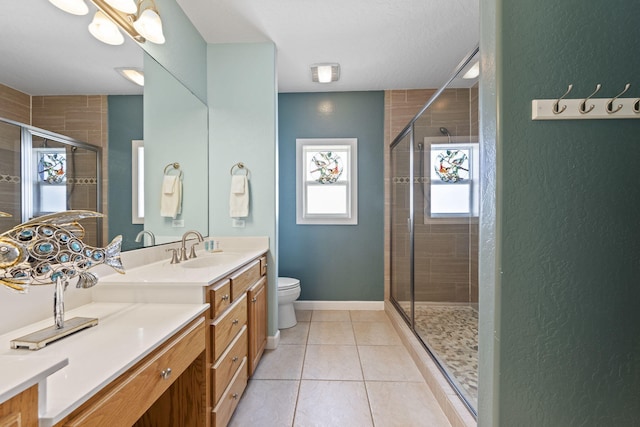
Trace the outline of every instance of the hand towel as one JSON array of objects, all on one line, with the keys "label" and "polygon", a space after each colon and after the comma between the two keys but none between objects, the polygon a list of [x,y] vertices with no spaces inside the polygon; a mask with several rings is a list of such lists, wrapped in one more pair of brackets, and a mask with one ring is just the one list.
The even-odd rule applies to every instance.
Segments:
[{"label": "hand towel", "polygon": [[175,219],[180,212],[181,214],[182,194],[182,181],[178,175],[164,175],[163,179],[161,199],[160,215],[164,217],[170,217]]},{"label": "hand towel", "polygon": [[249,214],[249,189],[247,175],[233,175],[231,181],[230,195],[229,206],[230,204],[229,214],[231,218],[247,217]]}]

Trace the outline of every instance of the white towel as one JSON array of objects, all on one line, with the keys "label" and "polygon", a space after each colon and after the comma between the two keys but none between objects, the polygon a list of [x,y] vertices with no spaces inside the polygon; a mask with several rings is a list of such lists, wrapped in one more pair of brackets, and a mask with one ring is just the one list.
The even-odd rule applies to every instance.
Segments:
[{"label": "white towel", "polygon": [[249,214],[249,189],[247,175],[233,175],[231,180],[230,197],[229,206],[230,204],[229,214],[231,218],[247,217]]},{"label": "white towel", "polygon": [[160,214],[163,217],[170,217],[175,219],[180,212],[181,214],[182,194],[182,181],[178,175],[164,175],[162,184],[162,188]]}]

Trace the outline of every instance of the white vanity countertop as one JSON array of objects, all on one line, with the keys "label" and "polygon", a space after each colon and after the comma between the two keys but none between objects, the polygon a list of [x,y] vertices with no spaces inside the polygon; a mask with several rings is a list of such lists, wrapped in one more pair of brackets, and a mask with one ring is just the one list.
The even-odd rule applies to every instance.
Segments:
[{"label": "white vanity countertop", "polygon": [[[4,364],[4,359],[20,359],[25,367],[46,360],[42,375],[51,374],[41,385],[39,401],[40,427],[52,426],[74,410],[105,386],[138,362],[178,331],[207,310],[208,304],[150,304],[128,303],[91,303],[67,312],[66,320],[76,316],[99,318],[99,324],[53,343],[38,351],[9,349],[11,340],[52,325],[53,318],[36,323],[0,336],[0,377],[2,381],[0,392],[5,392],[5,380],[15,368],[15,363]],[[24,378],[34,378],[31,370],[24,370]]]},{"label": "white vanity countertop", "polygon": [[204,302],[204,294],[203,287],[214,283],[246,263],[261,256],[269,250],[267,244],[245,248],[239,247],[226,249],[221,252],[210,253],[203,250],[197,252],[197,258],[192,259],[175,264],[171,264],[169,254],[164,260],[133,268],[127,268],[125,274],[111,274],[101,277],[97,286],[91,288],[93,302],[175,303],[190,304]]},{"label": "white vanity countertop", "polygon": [[14,355],[3,355],[0,355],[0,403],[4,402],[32,386],[45,380],[48,376],[64,367],[68,365],[68,358],[62,355],[52,356],[35,356],[18,354]]}]

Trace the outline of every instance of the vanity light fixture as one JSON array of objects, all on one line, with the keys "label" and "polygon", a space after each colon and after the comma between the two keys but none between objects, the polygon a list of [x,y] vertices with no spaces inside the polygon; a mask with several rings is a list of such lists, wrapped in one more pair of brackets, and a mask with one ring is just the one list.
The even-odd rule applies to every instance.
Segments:
[{"label": "vanity light fixture", "polygon": [[124,43],[124,38],[115,24],[101,11],[97,11],[88,27],[90,33],[97,39],[107,44],[114,45],[120,45]]},{"label": "vanity light fixture", "polygon": [[479,61],[478,61],[463,75],[463,79],[474,79],[478,77],[480,73],[479,66]]},{"label": "vanity light fixture", "polygon": [[84,0],[50,0],[48,1],[60,9],[68,13],[76,15],[85,15],[89,13],[89,9]]},{"label": "vanity light fixture", "polygon": [[133,22],[133,26],[141,36],[154,43],[159,44],[165,43],[165,38],[163,32],[162,23],[156,6],[154,0],[139,0],[137,19]]},{"label": "vanity light fixture", "polygon": [[112,7],[124,13],[129,14],[135,14],[138,8],[137,5],[136,0],[106,0],[106,3]]},{"label": "vanity light fixture", "polygon": [[119,68],[115,68],[115,70],[128,80],[140,86],[144,86],[144,75],[143,71],[137,68],[131,68],[121,67]]},{"label": "vanity light fixture", "polygon": [[339,64],[335,63],[326,63],[324,64],[314,64],[311,66],[312,78],[312,82],[327,83],[338,81],[340,73],[340,68]]}]

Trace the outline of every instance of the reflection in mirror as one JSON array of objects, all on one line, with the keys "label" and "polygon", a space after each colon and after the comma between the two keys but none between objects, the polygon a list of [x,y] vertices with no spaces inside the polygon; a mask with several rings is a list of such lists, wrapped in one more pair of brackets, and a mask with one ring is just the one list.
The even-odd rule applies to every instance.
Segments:
[{"label": "reflection in mirror", "polygon": [[[101,210],[100,148],[83,143],[64,136],[43,130],[14,123],[0,121],[0,152],[2,153],[0,191],[2,198],[2,209],[12,216],[0,218],[0,233],[32,218],[60,211],[75,209],[97,211]],[[85,240],[89,245],[98,246],[102,245],[102,224],[99,219],[93,218],[85,222]]]},{"label": "reflection in mirror", "polygon": [[[170,146],[183,147],[182,155],[207,160],[207,108],[199,99],[197,108],[188,98],[198,99],[154,60],[156,73],[165,75],[160,83],[152,77],[144,91],[146,96],[175,107],[177,114],[173,114],[168,107],[160,117],[150,116],[144,107],[140,88],[125,80],[113,69],[124,66],[142,68],[142,49],[127,37],[123,46],[108,46],[95,40],[88,32],[86,18],[64,13],[47,2],[9,2],[3,9],[0,24],[6,32],[3,36],[3,66],[0,70],[0,118],[41,128],[85,143],[90,146],[103,148],[103,161],[99,171],[105,179],[101,203],[106,217],[102,231],[102,240],[123,234],[123,250],[139,248],[143,244],[135,242],[137,234],[144,229],[161,234],[160,242],[177,241],[187,228],[174,227],[153,217],[150,225],[133,224],[131,205],[131,140],[143,140],[149,133],[158,147]],[[3,141],[0,163],[0,211],[17,212],[10,218],[0,218],[0,231],[20,222],[22,207],[20,185],[20,131],[0,122],[0,137]],[[189,229],[196,229],[206,235],[208,231],[206,201],[207,169],[198,163],[185,174],[185,193],[182,218]],[[162,141],[164,131],[156,132],[153,127],[159,122],[162,130],[172,129],[171,141]],[[148,204],[150,215],[159,213],[159,206],[152,201]],[[31,25],[25,26],[20,17],[27,17]],[[152,182],[158,186],[158,177],[152,177]],[[76,184],[74,194],[81,192]],[[165,86],[176,87],[167,92]],[[156,170],[164,166],[151,165]]]}]

